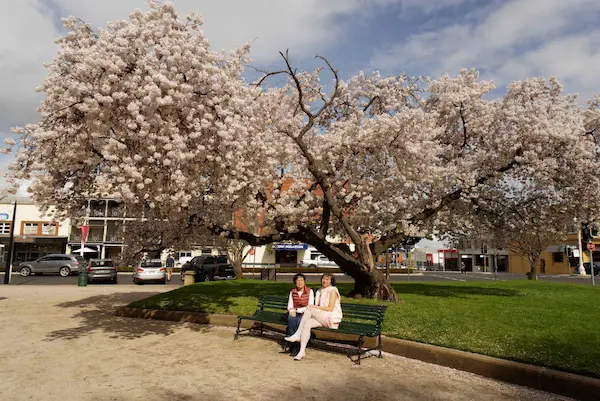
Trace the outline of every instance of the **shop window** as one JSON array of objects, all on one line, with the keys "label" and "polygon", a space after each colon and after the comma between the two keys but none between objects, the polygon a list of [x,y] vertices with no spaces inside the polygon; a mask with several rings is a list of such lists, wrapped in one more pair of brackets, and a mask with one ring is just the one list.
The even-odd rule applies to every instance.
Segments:
[{"label": "shop window", "polygon": [[39,224],[37,223],[29,223],[25,222],[23,226],[22,235],[36,235],[38,234],[38,230]]},{"label": "shop window", "polygon": [[53,235],[51,236],[57,235],[57,230],[58,228],[56,223],[43,223],[42,226],[42,235]]},{"label": "shop window", "polygon": [[0,235],[8,235],[10,234],[11,224],[13,223],[9,222],[0,222]]},{"label": "shop window", "polygon": [[553,255],[553,262],[556,263],[562,263],[564,259],[564,254],[561,252],[554,252]]}]

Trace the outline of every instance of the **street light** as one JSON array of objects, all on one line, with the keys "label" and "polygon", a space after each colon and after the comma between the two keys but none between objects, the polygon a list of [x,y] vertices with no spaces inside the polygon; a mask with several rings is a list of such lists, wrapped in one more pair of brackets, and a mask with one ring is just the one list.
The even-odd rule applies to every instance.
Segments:
[{"label": "street light", "polygon": [[583,257],[582,240],[581,233],[582,227],[581,229],[581,224],[578,223],[577,218],[573,218],[574,222],[577,227],[578,233],[578,246],[579,254],[578,269],[578,273],[581,275],[586,275],[585,270],[583,264]]},{"label": "street light", "polygon": [[12,221],[10,230],[10,234],[8,248],[8,258],[5,271],[4,284],[10,284],[12,272],[12,263],[14,256],[14,229],[16,216],[17,204],[16,200],[14,203]]}]

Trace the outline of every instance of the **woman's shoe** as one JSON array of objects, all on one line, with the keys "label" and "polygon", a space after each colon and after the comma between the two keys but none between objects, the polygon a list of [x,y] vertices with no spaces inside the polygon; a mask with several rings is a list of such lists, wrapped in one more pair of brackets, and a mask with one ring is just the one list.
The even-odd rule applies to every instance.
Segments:
[{"label": "woman's shoe", "polygon": [[305,355],[303,351],[302,353],[298,353],[294,358],[294,360],[298,361],[301,360]]},{"label": "woman's shoe", "polygon": [[293,336],[285,337],[284,339],[285,341],[290,342],[299,342],[300,340],[300,336],[292,335]]}]

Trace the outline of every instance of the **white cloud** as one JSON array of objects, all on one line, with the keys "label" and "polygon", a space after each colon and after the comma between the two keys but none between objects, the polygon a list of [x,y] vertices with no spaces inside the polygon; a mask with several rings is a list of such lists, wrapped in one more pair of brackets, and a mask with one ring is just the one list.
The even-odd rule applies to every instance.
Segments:
[{"label": "white cloud", "polygon": [[412,73],[438,76],[446,72],[456,74],[461,67],[482,69],[484,78],[493,79],[502,86],[514,80],[530,76],[557,76],[565,85],[567,91],[581,93],[582,101],[600,90],[600,75],[593,72],[600,59],[600,30],[593,25],[591,29],[583,31],[590,15],[598,15],[600,4],[597,0],[515,0],[503,3],[500,7],[491,8],[483,18],[471,18],[467,16],[464,21],[436,30],[410,36],[406,40],[378,52],[370,61],[370,66],[375,69],[385,70],[406,69]]},{"label": "white cloud", "polygon": [[[267,0],[237,1],[174,0],[178,13],[182,17],[193,12],[199,12],[205,19],[205,32],[215,49],[232,49],[245,42],[253,41],[252,57],[258,63],[268,62],[279,58],[278,51],[288,48],[297,56],[314,55],[316,50],[335,43],[343,34],[343,28],[334,18],[358,12],[368,13],[370,9],[391,4],[400,0],[330,0],[326,1],[310,0],[293,0],[289,1]],[[107,20],[125,19],[134,8],[148,9],[146,0],[108,0],[92,2],[83,2],[79,0],[54,0],[67,13],[75,15],[95,26],[104,26]]]},{"label": "white cloud", "polygon": [[0,131],[8,132],[10,125],[36,120],[36,108],[41,99],[41,95],[33,91],[35,87],[40,85],[45,74],[44,62],[51,61],[57,49],[52,40],[58,36],[58,32],[52,22],[48,17],[48,9],[38,0],[22,0],[18,1],[3,2],[3,10],[0,14],[0,75],[0,121],[8,126],[0,126]]}]

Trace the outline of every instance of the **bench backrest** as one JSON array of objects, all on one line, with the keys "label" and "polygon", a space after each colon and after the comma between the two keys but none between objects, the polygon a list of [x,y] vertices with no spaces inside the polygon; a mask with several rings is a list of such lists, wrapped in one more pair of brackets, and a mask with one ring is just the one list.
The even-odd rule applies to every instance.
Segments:
[{"label": "bench backrest", "polygon": [[[381,326],[387,306],[383,305],[375,305],[351,303],[341,303],[344,320],[360,321],[374,324],[381,328]],[[283,313],[287,311],[288,297],[280,296],[261,296],[259,303],[260,310],[281,310]]]}]

